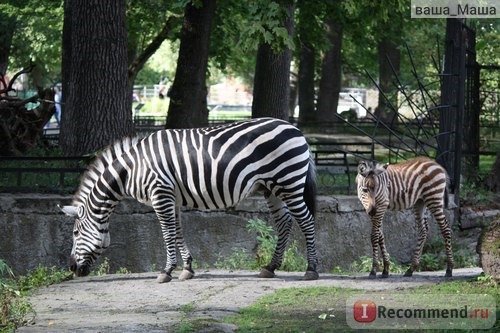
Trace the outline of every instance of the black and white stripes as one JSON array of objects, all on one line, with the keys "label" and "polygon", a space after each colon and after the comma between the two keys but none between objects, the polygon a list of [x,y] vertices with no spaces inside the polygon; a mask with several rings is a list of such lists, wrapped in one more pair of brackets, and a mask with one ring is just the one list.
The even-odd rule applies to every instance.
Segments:
[{"label": "black and white stripes", "polygon": [[176,267],[175,248],[176,244],[182,255],[187,278],[192,277],[191,256],[183,239],[178,218],[178,207],[182,206],[203,209],[219,209],[233,206],[256,190],[264,191],[271,211],[276,220],[279,240],[272,262],[262,271],[261,276],[272,276],[275,269],[281,265],[283,253],[289,234],[292,218],[298,222],[306,238],[308,253],[308,265],[306,278],[317,278],[317,260],[314,229],[315,174],[307,143],[300,131],[285,121],[269,118],[261,118],[218,127],[208,128],[158,131],[142,139],[124,139],[105,150],[97,159],[84,176],[71,206],[64,207],[63,211],[76,217],[72,267],[77,275],[85,275],[96,258],[109,244],[108,219],[116,204],[127,195],[153,207],[160,221],[167,251],[167,262],[163,279],[168,281],[171,271]]},{"label": "black and white stripes", "polygon": [[378,250],[379,246],[382,253],[384,267],[382,276],[387,277],[389,273],[389,255],[386,249],[382,227],[382,220],[387,210],[400,210],[413,208],[416,219],[418,231],[418,238],[411,266],[404,275],[411,276],[413,272],[419,265],[423,248],[428,232],[428,223],[423,211],[427,207],[434,217],[440,229],[445,241],[445,248],[448,262],[446,276],[452,276],[453,261],[451,245],[451,229],[444,213],[444,205],[447,183],[447,174],[443,167],[430,158],[420,157],[397,164],[390,165],[367,161],[361,161],[358,167],[358,174],[356,179],[358,196],[372,222],[372,229],[371,238],[373,253],[373,264],[370,276],[374,278],[379,265],[378,258]]}]

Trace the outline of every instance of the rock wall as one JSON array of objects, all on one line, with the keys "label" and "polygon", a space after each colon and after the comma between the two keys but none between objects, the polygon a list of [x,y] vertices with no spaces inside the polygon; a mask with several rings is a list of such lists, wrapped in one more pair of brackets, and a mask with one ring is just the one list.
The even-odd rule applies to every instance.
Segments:
[{"label": "rock wall", "polygon": [[[0,258],[5,260],[16,273],[21,274],[33,269],[39,265],[63,267],[67,266],[72,244],[72,234],[73,220],[60,212],[56,204],[69,204],[72,199],[68,196],[33,194],[0,194]],[[200,270],[204,267],[212,267],[217,260],[229,257],[234,248],[243,248],[249,251],[255,251],[257,244],[256,235],[247,231],[246,226],[248,220],[252,218],[270,219],[265,200],[257,197],[253,197],[226,211],[205,211],[191,210],[182,212],[182,222],[186,241]],[[363,255],[371,256],[370,234],[371,224],[358,199],[352,196],[341,196],[329,197],[318,197],[317,225],[316,229],[318,251],[321,271],[329,271],[336,266],[348,268],[351,263]],[[166,257],[159,224],[152,209],[131,200],[124,200],[117,208],[110,220],[111,245],[104,256],[108,258],[112,270],[123,267],[133,272],[160,270],[164,265]],[[410,262],[416,238],[414,218],[410,211],[403,212],[389,212],[385,218],[384,229],[388,251],[397,262]],[[305,241],[297,225],[295,223],[291,240],[297,240],[305,256]],[[435,223],[431,223],[430,236],[437,232]],[[449,218],[453,219],[452,212],[447,212]],[[102,257],[96,264],[102,262]]]}]

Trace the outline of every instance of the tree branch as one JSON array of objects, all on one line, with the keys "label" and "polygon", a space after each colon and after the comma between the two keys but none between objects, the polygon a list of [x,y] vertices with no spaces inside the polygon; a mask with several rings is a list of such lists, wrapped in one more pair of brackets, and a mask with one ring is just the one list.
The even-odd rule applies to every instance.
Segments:
[{"label": "tree branch", "polygon": [[161,31],[158,33],[152,41],[134,61],[129,65],[128,72],[128,76],[131,83],[135,78],[138,72],[142,69],[144,65],[147,61],[159,48],[163,42],[167,39],[169,34],[174,26],[180,22],[181,18],[180,16],[172,15],[167,20]]}]

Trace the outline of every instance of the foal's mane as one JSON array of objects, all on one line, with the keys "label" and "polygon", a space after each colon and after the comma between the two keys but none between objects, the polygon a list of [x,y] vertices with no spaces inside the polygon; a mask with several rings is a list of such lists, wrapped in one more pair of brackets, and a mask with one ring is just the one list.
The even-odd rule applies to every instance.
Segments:
[{"label": "foal's mane", "polygon": [[79,186],[73,198],[73,205],[85,203],[87,197],[92,190],[97,181],[106,169],[116,158],[124,153],[129,151],[132,147],[136,145],[139,140],[137,137],[126,137],[120,140],[119,140],[108,146],[98,153],[94,160],[89,165],[81,178]]}]

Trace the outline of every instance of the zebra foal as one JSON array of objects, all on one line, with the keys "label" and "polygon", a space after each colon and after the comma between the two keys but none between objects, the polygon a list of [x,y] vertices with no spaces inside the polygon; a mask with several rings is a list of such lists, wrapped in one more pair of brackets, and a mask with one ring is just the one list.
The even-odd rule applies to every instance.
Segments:
[{"label": "zebra foal", "polygon": [[195,274],[191,267],[192,256],[184,240],[180,222],[180,207],[186,207],[211,210],[234,206],[253,192],[258,190],[264,193],[278,232],[278,242],[271,262],[261,270],[260,277],[274,277],[274,271],[280,267],[293,220],[298,223],[306,239],[308,264],[305,279],[318,279],[314,221],[316,188],[315,169],[306,140],[299,130],[285,121],[269,118],[262,118],[209,128],[158,131],[142,139],[124,139],[104,150],[85,174],[70,206],[62,207],[63,212],[76,218],[73,234],[73,246],[70,259],[71,269],[78,277],[89,274],[91,266],[109,245],[109,217],[118,203],[125,197],[131,197],[153,207],[159,220],[167,254],[166,266],[158,278],[158,282],[168,282],[177,264],[176,246],[179,250],[184,264],[180,279],[189,279]]},{"label": "zebra foal", "polygon": [[434,217],[444,238],[447,261],[446,277],[452,277],[453,261],[451,243],[451,229],[444,213],[444,205],[447,182],[447,175],[445,169],[433,160],[425,157],[418,157],[398,164],[383,164],[372,161],[361,161],[358,166],[358,174],[356,178],[358,197],[370,218],[372,223],[371,239],[373,255],[372,269],[369,276],[374,279],[379,265],[379,246],[382,255],[383,263],[382,277],[389,277],[389,254],[386,249],[382,227],[382,220],[387,210],[401,210],[413,208],[418,230],[418,239],[411,264],[404,276],[411,276],[419,265],[422,252],[428,233],[428,222],[424,214],[426,206]]}]

